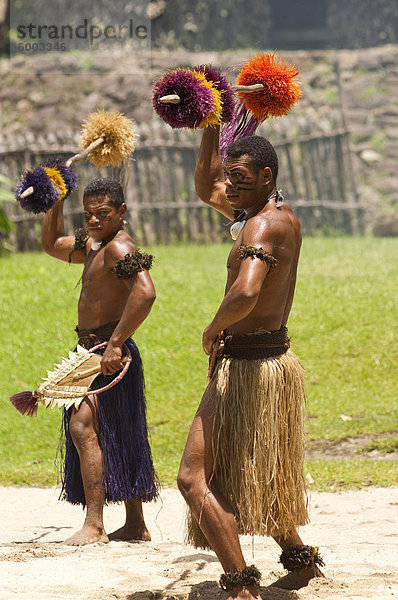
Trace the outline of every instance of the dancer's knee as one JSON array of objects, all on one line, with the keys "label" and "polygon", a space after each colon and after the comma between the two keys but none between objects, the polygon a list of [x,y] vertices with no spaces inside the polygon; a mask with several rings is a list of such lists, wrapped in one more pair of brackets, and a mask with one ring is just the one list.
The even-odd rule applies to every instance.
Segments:
[{"label": "dancer's knee", "polygon": [[208,484],[203,470],[198,470],[192,469],[189,465],[185,465],[182,461],[177,477],[177,484],[179,489],[187,504],[191,507],[195,504],[198,498],[203,498],[206,494],[208,490]]},{"label": "dancer's knee", "polygon": [[183,497],[187,500],[192,490],[194,482],[194,478],[192,474],[188,468],[181,462],[179,470],[177,477],[177,483],[179,490]]},{"label": "dancer's knee", "polygon": [[180,491],[186,502],[190,505],[193,498],[200,494],[203,489],[207,487],[205,478],[201,471],[198,471],[187,465],[182,460],[177,477],[177,484]]},{"label": "dancer's knee", "polygon": [[75,414],[75,418],[71,418],[69,426],[69,430],[74,444],[78,449],[83,448],[90,444],[90,443],[97,442],[97,435],[92,425],[84,420],[78,419]]}]

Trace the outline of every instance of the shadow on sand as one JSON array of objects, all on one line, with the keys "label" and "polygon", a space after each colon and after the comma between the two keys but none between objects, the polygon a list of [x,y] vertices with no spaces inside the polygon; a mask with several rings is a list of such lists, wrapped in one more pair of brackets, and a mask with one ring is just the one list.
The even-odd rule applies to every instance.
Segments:
[{"label": "shadow on sand", "polygon": [[[204,581],[200,583],[192,585],[188,594],[182,594],[180,593],[174,594],[166,589],[165,590],[153,592],[149,590],[136,592],[128,596],[125,600],[220,600],[226,597],[226,593],[221,590],[216,581]],[[260,595],[263,600],[298,600],[300,596],[294,591],[289,591],[274,587],[260,587]]]}]

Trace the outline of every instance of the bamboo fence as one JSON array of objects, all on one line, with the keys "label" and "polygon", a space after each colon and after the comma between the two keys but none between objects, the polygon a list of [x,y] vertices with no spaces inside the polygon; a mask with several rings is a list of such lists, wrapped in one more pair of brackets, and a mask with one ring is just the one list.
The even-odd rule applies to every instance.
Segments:
[{"label": "bamboo fence", "polygon": [[[139,140],[134,155],[126,165],[123,180],[128,208],[127,228],[138,244],[149,245],[177,243],[213,243],[230,238],[225,217],[200,202],[194,191],[194,168],[200,140],[200,132],[171,129],[159,120],[137,126]],[[285,199],[292,207],[300,220],[303,234],[361,234],[363,229],[363,208],[359,202],[352,167],[349,132],[337,117],[325,123],[315,123],[308,119],[303,121],[293,135],[281,119],[270,131],[269,126],[261,125],[258,133],[272,140],[279,157],[278,187],[282,188]],[[45,159],[56,156],[69,157],[78,150],[79,132],[60,130],[57,134],[51,133],[35,136],[29,132],[19,136],[0,135],[0,172],[17,182],[25,169],[33,166]],[[35,250],[40,248],[41,215],[33,215],[23,211],[17,203],[8,203],[5,208],[17,227],[10,242],[16,250]],[[83,225],[81,199],[84,186],[95,177],[114,176],[112,168],[97,169],[85,160],[77,164],[79,185],[65,203],[65,221],[67,233],[73,233],[74,229]]]}]

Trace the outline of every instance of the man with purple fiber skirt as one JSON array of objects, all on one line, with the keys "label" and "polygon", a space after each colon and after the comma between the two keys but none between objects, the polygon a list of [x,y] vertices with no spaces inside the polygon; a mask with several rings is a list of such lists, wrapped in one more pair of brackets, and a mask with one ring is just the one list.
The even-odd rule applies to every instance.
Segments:
[{"label": "man with purple fiber skirt", "polygon": [[[110,540],[151,540],[142,512],[142,501],[150,501],[157,496],[156,481],[148,439],[142,365],[138,350],[131,337],[148,315],[155,299],[155,291],[149,272],[153,256],[140,252],[123,228],[124,217],[127,209],[120,184],[113,180],[100,178],[93,181],[85,188],[83,197],[84,215],[87,230],[77,230],[74,236],[65,236],[62,201],[58,203],[44,215],[42,242],[43,250],[53,257],[69,262],[84,264],[81,292],[78,305],[78,343],[88,349],[107,340],[101,363],[102,373],[95,381],[91,389],[104,387],[122,367],[123,346],[128,348],[132,356],[132,362],[126,374],[117,385],[97,395],[95,402],[86,397],[77,410],[73,407],[64,412],[63,429],[65,444],[63,450],[62,497],[68,501],[86,507],[86,516],[82,529],[66,540],[66,544],[78,546]],[[124,526],[108,536],[105,531],[103,521],[104,502],[126,502],[126,521]]]}]

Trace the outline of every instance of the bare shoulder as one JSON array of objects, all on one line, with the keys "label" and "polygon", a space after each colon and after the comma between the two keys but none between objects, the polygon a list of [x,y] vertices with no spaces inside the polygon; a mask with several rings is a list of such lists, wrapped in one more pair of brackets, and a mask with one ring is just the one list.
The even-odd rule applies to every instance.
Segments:
[{"label": "bare shoulder", "polygon": [[105,263],[114,265],[116,261],[123,257],[127,254],[131,254],[137,251],[137,248],[132,239],[123,229],[115,237],[115,238],[108,243],[105,248]]},{"label": "bare shoulder", "polygon": [[[255,244],[264,244],[277,245],[282,242],[288,237],[293,234],[294,226],[292,217],[288,211],[281,210],[272,205],[270,205],[254,217],[248,220],[243,230],[242,242],[244,245]],[[294,217],[293,211],[291,212]]]},{"label": "bare shoulder", "polygon": [[291,207],[287,204],[283,203],[281,208],[283,213],[283,214],[287,215],[292,222],[295,228],[296,229],[300,229],[300,223],[294,212]]}]

